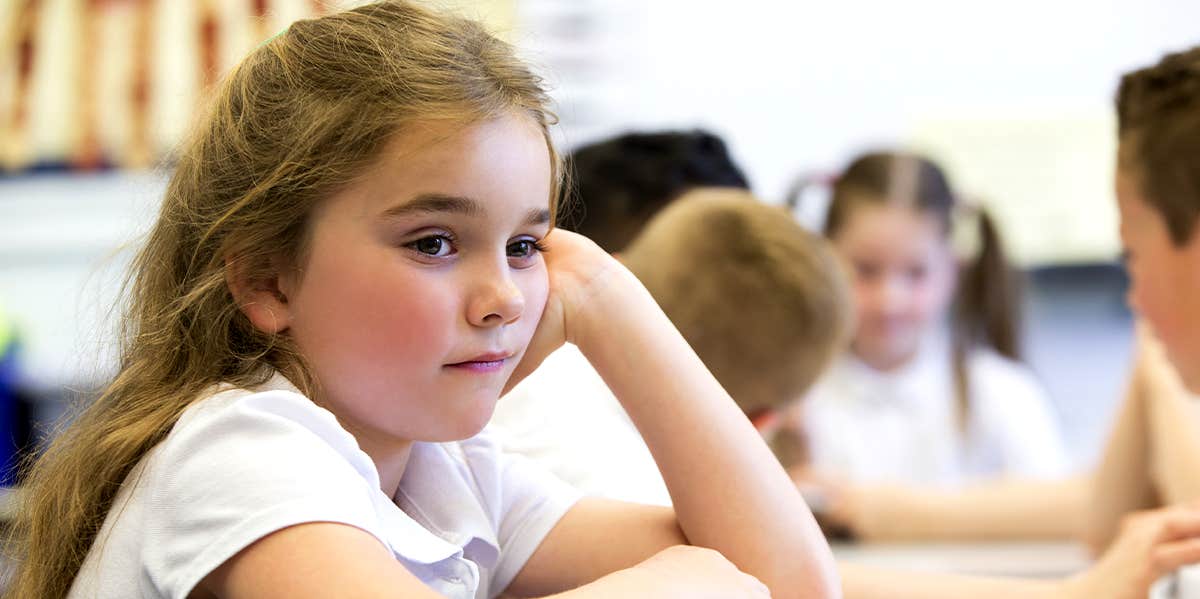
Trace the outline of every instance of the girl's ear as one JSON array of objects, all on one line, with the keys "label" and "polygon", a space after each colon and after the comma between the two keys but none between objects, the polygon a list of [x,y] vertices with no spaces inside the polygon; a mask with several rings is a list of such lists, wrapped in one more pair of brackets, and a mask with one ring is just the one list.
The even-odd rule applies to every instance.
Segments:
[{"label": "girl's ear", "polygon": [[288,285],[282,284],[280,271],[273,260],[269,274],[257,272],[244,261],[234,257],[225,257],[225,280],[238,307],[256,329],[269,334],[281,333],[289,327],[292,317],[290,304],[284,290]]}]

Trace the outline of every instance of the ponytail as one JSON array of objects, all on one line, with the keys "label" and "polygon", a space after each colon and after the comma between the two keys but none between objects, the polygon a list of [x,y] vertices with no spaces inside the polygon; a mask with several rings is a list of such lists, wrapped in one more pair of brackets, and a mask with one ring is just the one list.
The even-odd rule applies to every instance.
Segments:
[{"label": "ponytail", "polygon": [[978,254],[973,262],[962,270],[952,321],[952,362],[955,392],[958,399],[960,423],[965,426],[968,409],[970,385],[967,364],[971,349],[979,345],[984,345],[1013,360],[1020,360],[1019,334],[1021,281],[1018,273],[1010,264],[1004,252],[1002,242],[994,220],[984,208],[978,208],[977,212],[979,245]]}]

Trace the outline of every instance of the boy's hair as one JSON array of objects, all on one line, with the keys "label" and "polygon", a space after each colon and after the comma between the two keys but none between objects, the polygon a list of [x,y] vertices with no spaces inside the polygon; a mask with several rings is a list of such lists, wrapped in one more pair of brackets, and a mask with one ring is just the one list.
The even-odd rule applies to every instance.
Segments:
[{"label": "boy's hair", "polygon": [[730,156],[723,141],[711,132],[695,130],[646,133],[630,133],[577,148],[567,158],[580,211],[564,221],[563,226],[587,236],[608,252],[621,251],[663,206],[689,190],[698,187],[732,187],[745,189],[749,187],[746,178]]},{"label": "boy's hair", "polygon": [[411,2],[392,0],[294,24],[253,51],[222,82],[209,109],[182,148],[156,223],[131,267],[118,373],[112,382],[51,445],[30,471],[10,550],[17,566],[8,597],[27,599],[64,598],[125,479],[144,454],[165,437],[191,401],[220,382],[250,388],[278,370],[310,396],[317,387],[287,335],[269,335],[256,329],[237,306],[225,281],[229,272],[266,284],[283,268],[303,267],[310,215],[316,205],[359,176],[378,156],[388,141],[411,125],[434,120],[461,123],[463,127],[507,114],[523,114],[543,130],[551,156],[556,199],[559,164],[547,131],[554,118],[540,80],[514,55],[513,50],[474,22],[426,10]]},{"label": "boy's hair", "polygon": [[844,348],[851,315],[848,283],[842,266],[829,244],[819,235],[806,231],[783,209],[763,204],[748,192],[737,190],[701,189],[684,195],[655,217],[621,257],[633,273],[639,277],[708,368],[748,415],[752,416],[799,398],[822,372],[832,356]]},{"label": "boy's hair", "polygon": [[1120,166],[1136,177],[1145,200],[1161,214],[1175,244],[1183,245],[1190,239],[1200,215],[1200,46],[1166,55],[1155,65],[1128,73],[1121,80],[1116,98],[1118,129],[1121,145]]}]

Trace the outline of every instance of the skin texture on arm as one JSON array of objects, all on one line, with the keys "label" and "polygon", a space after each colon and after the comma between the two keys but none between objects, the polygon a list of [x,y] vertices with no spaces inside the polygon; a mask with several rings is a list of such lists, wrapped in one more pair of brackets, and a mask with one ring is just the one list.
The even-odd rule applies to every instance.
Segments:
[{"label": "skin texture on arm", "polygon": [[[1124,401],[1118,412],[1100,462],[1093,476],[1093,491],[1088,510],[1084,538],[1094,552],[1099,553],[1111,543],[1118,531],[1122,517],[1130,512],[1147,509],[1159,505],[1161,501],[1155,478],[1167,474],[1155,468],[1152,452],[1155,445],[1164,446],[1165,438],[1155,441],[1150,408],[1153,390],[1157,385],[1150,378],[1156,369],[1161,376],[1164,364],[1154,365],[1152,361],[1165,360],[1161,355],[1155,356],[1150,337],[1144,326],[1140,326],[1138,332],[1138,349]],[[1182,423],[1167,426],[1166,432],[1178,433]],[[1173,452],[1168,451],[1165,456],[1174,461]],[[1157,418],[1162,418],[1163,412],[1160,406]]]},{"label": "skin texture on arm", "polygon": [[418,599],[436,599],[441,596],[427,587],[396,561],[391,552],[369,533],[347,525],[331,523],[309,523],[282,529],[262,538],[241,551],[207,576],[191,596],[197,596],[201,592],[224,599],[314,599],[328,597],[353,597],[365,599],[399,597]]},{"label": "skin texture on arm", "polygon": [[[687,540],[677,524],[673,510],[669,507],[641,505],[601,498],[589,497],[581,500],[569,510],[543,541],[505,593],[515,597],[538,596],[581,585],[616,571],[632,567],[670,546],[686,544]],[[568,568],[560,565],[564,563],[572,565]]]},{"label": "skin texture on arm", "polygon": [[1200,411],[1167,358],[1161,345],[1144,326],[1139,326],[1137,356],[1127,395],[1095,479],[1095,488],[1089,513],[1086,539],[1097,553],[1111,543],[1123,516],[1128,513],[1160,505],[1192,504],[1200,498]]},{"label": "skin texture on arm", "polygon": [[1167,358],[1161,345],[1156,339],[1148,338],[1143,343],[1142,381],[1151,460],[1150,473],[1164,505],[1193,504],[1200,498],[1200,409]]},{"label": "skin texture on arm", "polygon": [[1056,539],[1077,538],[1083,527],[1083,514],[1090,492],[1090,482],[1085,476],[1057,481],[1000,480],[982,483],[961,489],[943,490],[896,486],[867,486],[854,489],[857,514],[850,516],[850,528],[862,539],[871,541],[926,540],[950,541],[961,540],[981,540]]}]

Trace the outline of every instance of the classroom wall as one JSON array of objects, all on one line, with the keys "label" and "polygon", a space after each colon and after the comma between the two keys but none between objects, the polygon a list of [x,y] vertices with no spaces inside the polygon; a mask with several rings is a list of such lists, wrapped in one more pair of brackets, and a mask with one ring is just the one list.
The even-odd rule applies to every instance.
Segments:
[{"label": "classroom wall", "polygon": [[[963,188],[995,207],[1019,261],[1026,265],[1107,260],[1116,255],[1115,215],[1110,188],[1112,136],[1111,100],[1120,72],[1154,61],[1162,52],[1200,43],[1200,3],[1193,0],[1015,0],[998,4],[944,0],[804,2],[745,0],[731,4],[683,0],[581,2],[594,11],[593,44],[603,52],[603,83],[559,81],[568,100],[580,86],[609,90],[563,108],[568,117],[577,116],[587,126],[565,131],[568,143],[578,143],[623,129],[708,126],[726,136],[762,196],[779,201],[793,176],[806,169],[837,169],[851,153],[873,145],[911,142],[939,153]],[[531,33],[532,46],[546,34]]]},{"label": "classroom wall", "polygon": [[[486,18],[544,69],[561,107],[560,137],[566,147],[631,128],[708,127],[724,135],[763,197],[777,202],[797,172],[836,169],[852,151],[875,144],[911,142],[939,153],[963,188],[995,207],[1023,265],[1030,268],[1109,261],[1116,252],[1115,221],[1109,188],[1112,147],[1110,99],[1119,72],[1151,61],[1165,50],[1200,42],[1200,3],[1181,0],[1061,0],[1047,4],[1024,0],[989,6],[951,1],[788,3],[746,0],[736,4],[629,0],[456,0],[450,4]],[[29,378],[44,389],[87,383],[111,366],[111,308],[117,304],[121,269],[129,256],[118,249],[135,238],[153,216],[164,172],[22,177],[0,180],[0,295],[24,333]],[[1119,286],[1101,281],[1094,293],[1040,295],[1033,300],[1033,362],[1054,393],[1067,436],[1078,441],[1080,460],[1092,455],[1117,396],[1127,358],[1128,316],[1119,305]],[[71,129],[64,88],[71,58],[48,56],[37,96],[51,116],[39,118],[35,138],[52,150],[70,142]],[[169,146],[189,121],[196,85],[184,77],[159,91],[175,99],[155,116],[161,143]],[[187,36],[186,0],[158,0],[176,9],[161,15],[163,29],[172,35]],[[191,64],[186,50],[162,49],[160,77],[174,76],[170,65]],[[45,0],[47,19],[63,13],[72,0]],[[18,0],[0,0],[1,23]],[[69,35],[68,15],[49,34]],[[241,10],[245,3],[217,0],[223,10]],[[12,73],[0,68],[0,110],[5,83]]]}]

